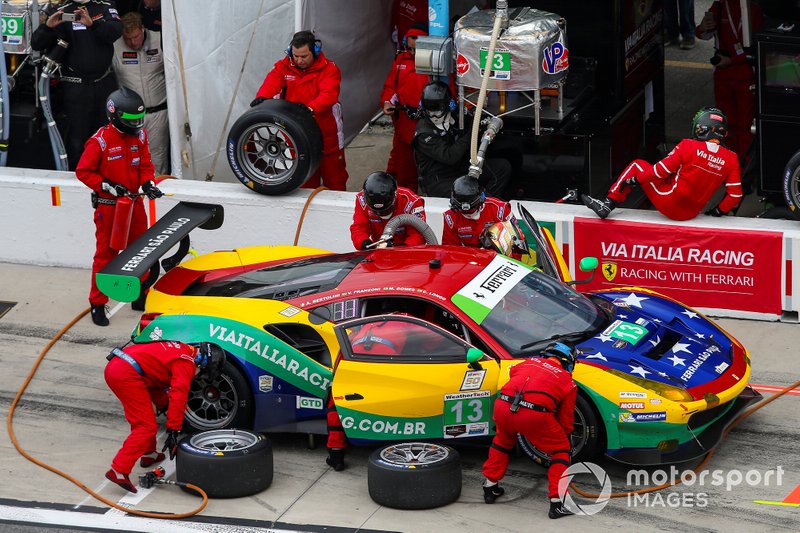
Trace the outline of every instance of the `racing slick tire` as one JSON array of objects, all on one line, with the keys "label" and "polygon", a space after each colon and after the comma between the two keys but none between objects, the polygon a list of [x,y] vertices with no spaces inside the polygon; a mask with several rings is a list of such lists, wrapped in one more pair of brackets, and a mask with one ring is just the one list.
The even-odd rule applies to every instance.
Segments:
[{"label": "racing slick tire", "polygon": [[792,214],[792,219],[800,219],[800,149],[790,159],[784,168],[783,177],[783,184],[784,196],[788,207]]},{"label": "racing slick tire", "polygon": [[[273,455],[271,443],[265,436],[251,431],[238,429],[222,429],[202,432],[182,439],[179,444],[176,459],[176,481],[183,483],[190,483],[199,487],[205,491],[209,498],[233,498],[253,495],[269,487],[273,479]],[[189,488],[180,487],[187,492],[197,493]]]},{"label": "racing slick tire", "polygon": [[313,115],[304,105],[277,99],[269,99],[247,111],[233,124],[228,135],[226,152],[229,164],[236,177],[247,187],[261,194],[270,195],[286,194],[298,188],[318,169],[322,156],[322,135]]},{"label": "racing slick tire", "polygon": [[220,375],[211,382],[203,379],[196,379],[192,381],[184,417],[184,425],[183,430],[190,433],[212,430],[240,427],[251,428],[254,414],[253,399],[249,386],[244,376],[231,362],[227,360]]},{"label": "racing slick tire", "polygon": [[460,457],[457,451],[447,446],[420,442],[409,442],[385,446],[373,452],[369,457],[368,472],[368,487],[370,496],[376,503],[388,507],[400,509],[428,509],[442,506],[457,500],[461,493],[462,475]]},{"label": "racing slick tire", "polygon": [[[571,460],[573,464],[578,462],[591,460],[597,457],[604,449],[603,429],[598,416],[589,401],[579,393],[576,400],[574,430],[571,436],[572,447]],[[550,455],[538,449],[522,435],[518,433],[518,442],[522,451],[534,462],[546,467],[550,465]]]}]

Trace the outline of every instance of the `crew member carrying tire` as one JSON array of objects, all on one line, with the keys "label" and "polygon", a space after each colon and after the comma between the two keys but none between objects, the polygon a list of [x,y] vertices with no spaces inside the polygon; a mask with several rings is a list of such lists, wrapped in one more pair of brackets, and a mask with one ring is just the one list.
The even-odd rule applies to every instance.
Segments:
[{"label": "crew member carrying tire", "polygon": [[345,159],[341,106],[339,102],[341,75],[339,68],[325,56],[321,49],[321,45],[312,32],[306,30],[295,33],[286,52],[286,57],[275,63],[272,69],[267,75],[250,106],[254,107],[268,99],[276,97],[305,105],[314,115],[323,137],[323,154],[321,163],[315,174],[308,178],[303,187],[314,188],[321,184],[332,190],[345,191],[348,178]]},{"label": "crew member carrying tire", "polygon": [[[352,244],[356,249],[365,250],[380,239],[389,220],[395,216],[402,214],[410,214],[426,220],[423,199],[404,187],[398,187],[394,176],[382,171],[376,171],[367,176],[361,191],[356,196],[353,222],[350,228]],[[398,226],[392,239],[392,246],[411,246],[427,244],[425,237],[412,226]],[[377,246],[384,249],[389,243],[381,243]]]},{"label": "crew member carrying tire", "polygon": [[128,477],[136,461],[140,459],[140,466],[146,468],[165,459],[165,455],[156,450],[156,437],[158,426],[153,406],[161,413],[166,412],[167,437],[161,452],[168,451],[171,460],[175,458],[191,383],[195,376],[203,375],[205,380],[213,381],[225,365],[226,356],[223,349],[212,343],[201,343],[198,348],[177,341],[160,341],[151,343],[131,345],[123,349],[116,348],[109,354],[105,374],[106,383],[122,404],[125,416],[131,427],[131,432],[114,458],[105,477],[129,492],[138,492]]},{"label": "crew member carrying tire", "polygon": [[736,154],[722,145],[728,133],[727,118],[719,109],[707,107],[696,112],[692,122],[692,138],[682,140],[665,158],[653,165],[643,160],[634,160],[622,173],[609,190],[605,199],[600,200],[584,194],[580,195],[582,202],[604,220],[618,204],[623,203],[634,186],[640,186],[657,210],[670,219],[681,221],[691,219],[698,215],[724,182],[726,190],[725,196],[717,206],[704,213],[716,217],[727,215],[738,206],[742,198],[742,190],[739,161]]},{"label": "crew member carrying tire", "polygon": [[[138,192],[140,188],[152,200],[164,195],[154,182],[154,166],[151,160],[147,135],[144,129],[145,106],[141,97],[133,90],[124,87],[111,93],[106,101],[106,110],[109,123],[87,140],[75,172],[79,180],[92,190],[96,244],[91,276],[91,288],[89,296],[92,321],[99,326],[107,326],[109,322],[104,308],[109,298],[98,289],[95,276],[118,255],[119,249],[111,248],[111,236],[117,199]],[[147,222],[142,197],[137,197],[134,204],[127,242],[133,242],[147,230]],[[144,310],[144,292],[132,305],[134,310]]]},{"label": "crew member carrying tire", "polygon": [[577,388],[571,375],[576,359],[573,349],[559,341],[550,345],[542,352],[543,358],[533,358],[510,368],[510,379],[502,388],[495,403],[494,414],[496,433],[491,444],[488,458],[483,466],[483,473],[486,478],[483,485],[485,503],[491,504],[505,492],[498,482],[504,477],[519,432],[535,446],[551,456],[548,471],[548,482],[550,505],[548,516],[553,519],[574,514],[565,507],[558,494],[558,482],[570,464],[571,443],[569,437],[573,430],[574,412],[577,395]]}]

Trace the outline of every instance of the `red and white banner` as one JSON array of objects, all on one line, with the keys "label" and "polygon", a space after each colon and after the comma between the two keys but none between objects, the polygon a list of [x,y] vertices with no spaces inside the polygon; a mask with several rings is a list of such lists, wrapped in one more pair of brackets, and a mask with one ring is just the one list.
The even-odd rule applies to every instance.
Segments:
[{"label": "red and white banner", "polygon": [[655,290],[693,307],[728,309],[781,315],[781,272],[777,265],[781,265],[782,251],[782,233],[776,232],[742,231],[640,223],[574,217],[574,252],[576,258],[596,256],[601,264],[593,283],[584,286],[584,290],[607,289],[617,286],[635,285]]}]

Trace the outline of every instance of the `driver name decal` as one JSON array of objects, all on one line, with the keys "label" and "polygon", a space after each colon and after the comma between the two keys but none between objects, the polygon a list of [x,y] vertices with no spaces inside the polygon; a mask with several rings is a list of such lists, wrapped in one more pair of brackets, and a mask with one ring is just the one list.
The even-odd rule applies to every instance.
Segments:
[{"label": "driver name decal", "polygon": [[505,256],[497,255],[479,274],[453,296],[452,301],[467,313],[475,322],[480,323],[489,313],[517,283],[529,273],[530,269],[524,265]]}]

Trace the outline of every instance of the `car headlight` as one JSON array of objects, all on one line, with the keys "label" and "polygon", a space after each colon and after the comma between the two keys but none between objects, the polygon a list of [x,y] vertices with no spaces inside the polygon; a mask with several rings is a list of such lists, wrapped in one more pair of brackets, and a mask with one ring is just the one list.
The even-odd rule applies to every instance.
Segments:
[{"label": "car headlight", "polygon": [[658,395],[669,400],[679,402],[691,402],[696,401],[689,392],[682,388],[644,378],[634,376],[618,370],[612,369],[607,369],[606,372],[620,378],[630,382],[640,387],[654,392]]}]

